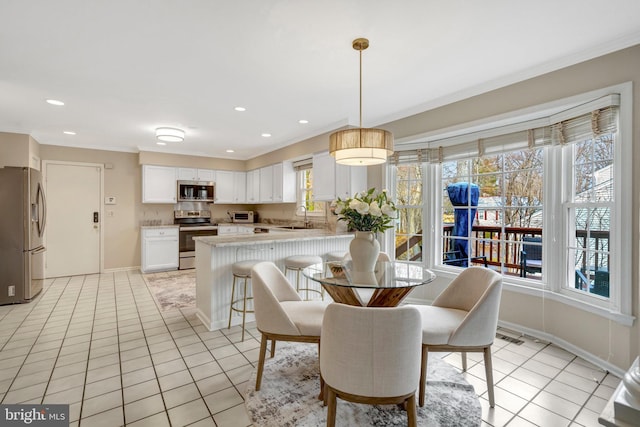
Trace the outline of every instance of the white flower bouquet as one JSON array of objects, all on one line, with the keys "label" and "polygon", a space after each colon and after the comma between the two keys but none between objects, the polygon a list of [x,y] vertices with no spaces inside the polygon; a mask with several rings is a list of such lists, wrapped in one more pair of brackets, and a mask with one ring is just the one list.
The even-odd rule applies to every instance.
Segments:
[{"label": "white flower bouquet", "polygon": [[387,190],[377,191],[373,187],[364,193],[357,193],[354,197],[343,200],[339,198],[335,201],[335,213],[339,215],[338,220],[345,221],[349,230],[361,231],[382,232],[389,228],[393,228],[392,222],[396,217],[397,208],[393,202],[388,199]]}]

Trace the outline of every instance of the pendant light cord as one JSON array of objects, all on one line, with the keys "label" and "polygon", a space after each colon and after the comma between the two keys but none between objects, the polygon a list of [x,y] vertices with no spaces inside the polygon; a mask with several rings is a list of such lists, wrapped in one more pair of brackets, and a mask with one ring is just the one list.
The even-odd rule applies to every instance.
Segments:
[{"label": "pendant light cord", "polygon": [[359,52],[359,106],[359,127],[362,128],[362,50],[364,49],[360,49]]}]

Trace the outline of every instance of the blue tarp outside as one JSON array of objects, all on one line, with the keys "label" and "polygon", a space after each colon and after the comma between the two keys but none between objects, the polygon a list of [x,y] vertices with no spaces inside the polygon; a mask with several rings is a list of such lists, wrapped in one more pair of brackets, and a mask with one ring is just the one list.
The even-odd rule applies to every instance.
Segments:
[{"label": "blue tarp outside", "polygon": [[[455,206],[464,206],[468,208],[454,208],[454,220],[453,237],[468,237],[474,221],[479,199],[479,187],[475,184],[470,184],[466,182],[460,182],[448,185],[447,190],[451,203]],[[447,264],[468,267],[469,250],[468,239],[453,239],[452,251],[459,255],[460,262],[450,262]]]}]

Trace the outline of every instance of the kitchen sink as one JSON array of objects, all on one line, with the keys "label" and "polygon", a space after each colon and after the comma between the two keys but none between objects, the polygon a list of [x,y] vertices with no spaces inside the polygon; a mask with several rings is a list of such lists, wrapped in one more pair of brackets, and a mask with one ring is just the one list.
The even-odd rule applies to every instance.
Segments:
[{"label": "kitchen sink", "polygon": [[277,226],[274,228],[283,229],[298,230],[309,229],[309,228],[302,226]]}]

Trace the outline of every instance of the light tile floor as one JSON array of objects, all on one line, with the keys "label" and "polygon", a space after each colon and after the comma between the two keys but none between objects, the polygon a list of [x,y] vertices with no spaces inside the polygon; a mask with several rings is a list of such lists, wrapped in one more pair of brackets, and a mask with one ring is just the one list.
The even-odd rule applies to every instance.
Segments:
[{"label": "light tile floor", "polygon": [[[245,342],[240,341],[240,327],[209,332],[197,320],[192,309],[160,311],[139,272],[130,271],[98,275],[78,276],[48,280],[42,293],[32,303],[0,307],[0,403],[69,403],[72,426],[228,426],[250,426],[243,402],[243,391],[258,358],[259,336],[254,324],[249,325]],[[618,378],[555,346],[526,337],[519,337],[525,341],[519,345],[498,338],[493,348],[496,407],[489,410],[481,354],[469,354],[469,369],[465,376],[480,395],[484,426],[598,426],[597,417],[619,382]],[[444,356],[449,363],[460,367],[460,358],[457,353]]]}]

